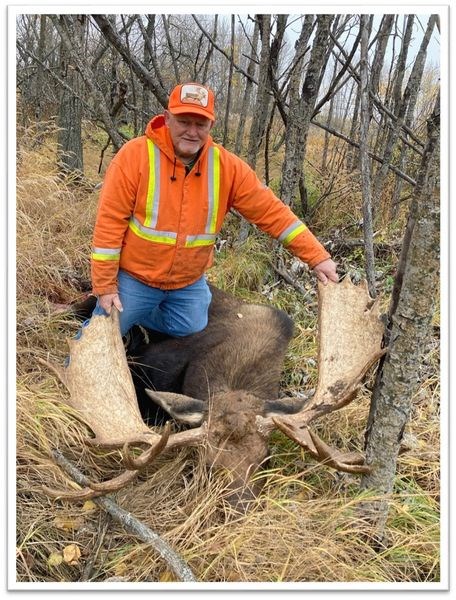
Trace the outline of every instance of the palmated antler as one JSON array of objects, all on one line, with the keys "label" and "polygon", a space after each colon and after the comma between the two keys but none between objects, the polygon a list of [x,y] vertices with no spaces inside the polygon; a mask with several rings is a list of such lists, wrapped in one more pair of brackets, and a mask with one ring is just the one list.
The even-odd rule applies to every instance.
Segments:
[{"label": "palmated antler", "polygon": [[[48,495],[70,500],[83,500],[119,490],[135,479],[141,469],[149,465],[156,456],[166,448],[198,443],[203,439],[206,433],[205,427],[170,435],[170,425],[166,426],[164,432],[160,435],[148,428],[143,421],[138,406],[136,395],[119,328],[118,312],[114,307],[109,318],[103,315],[94,315],[81,330],[76,338],[69,340],[70,354],[67,366],[63,368],[42,361],[54,371],[68,390],[70,395],[68,402],[78,413],[82,421],[86,423],[96,436],[86,440],[88,444],[112,448],[123,447],[126,471],[117,477],[101,483],[90,482],[89,486],[82,490],[72,491],[43,488]],[[148,448],[139,456],[134,458],[129,450],[130,444],[147,444]]]},{"label": "palmated antler", "polygon": [[380,317],[379,298],[373,301],[369,294],[366,282],[356,287],[348,277],[341,283],[337,284],[330,282],[326,285],[318,284],[319,303],[318,314],[318,358],[319,374],[317,388],[313,397],[298,413],[285,417],[258,418],[259,429],[264,432],[271,431],[275,426],[311,453],[313,457],[339,470],[354,473],[365,473],[370,471],[370,466],[362,464],[365,458],[358,453],[342,454],[326,445],[316,434],[309,430],[309,424],[320,416],[340,409],[352,401],[357,393],[369,368],[378,361],[385,351],[382,347],[384,327]]}]

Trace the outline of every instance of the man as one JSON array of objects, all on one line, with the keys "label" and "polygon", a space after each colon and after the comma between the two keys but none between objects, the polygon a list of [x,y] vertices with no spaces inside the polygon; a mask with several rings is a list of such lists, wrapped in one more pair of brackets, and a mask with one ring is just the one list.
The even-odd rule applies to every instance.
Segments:
[{"label": "man", "polygon": [[212,262],[214,242],[228,211],[233,208],[268,234],[279,240],[292,252],[308,264],[322,282],[338,281],[336,266],[325,249],[294,213],[260,182],[253,170],[242,160],[213,141],[209,133],[215,121],[213,91],[197,83],[188,83],[175,86],[169,98],[168,110],[150,121],[143,136],[131,140],[122,147],[110,163],[102,188],[93,238],[92,269],[93,293],[99,297],[96,312],[109,313],[114,305],[120,312],[120,326],[122,336],[135,324],[178,337],[205,329],[211,296],[204,274]]}]

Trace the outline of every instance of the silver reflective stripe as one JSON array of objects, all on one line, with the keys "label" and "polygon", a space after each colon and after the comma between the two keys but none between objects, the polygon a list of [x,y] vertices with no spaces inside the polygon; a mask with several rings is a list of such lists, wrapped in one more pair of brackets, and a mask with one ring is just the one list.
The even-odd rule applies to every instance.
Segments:
[{"label": "silver reflective stripe", "polygon": [[147,139],[148,154],[149,160],[149,176],[144,225],[151,228],[155,228],[157,223],[158,217],[160,197],[160,150],[155,146],[151,140]]},{"label": "silver reflective stripe", "polygon": [[300,233],[307,229],[306,225],[302,221],[298,220],[292,224],[284,230],[278,238],[278,240],[284,244],[288,244]]},{"label": "silver reflective stripe", "polygon": [[165,231],[161,231],[150,228],[143,225],[133,216],[129,222],[129,228],[137,235],[142,238],[147,240],[165,244],[172,245],[176,244],[177,237],[177,233],[173,232]]}]

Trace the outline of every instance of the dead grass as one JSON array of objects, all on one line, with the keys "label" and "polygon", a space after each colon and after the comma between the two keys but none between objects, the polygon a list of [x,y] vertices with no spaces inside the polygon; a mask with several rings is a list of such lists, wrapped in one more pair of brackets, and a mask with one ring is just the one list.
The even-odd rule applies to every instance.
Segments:
[{"label": "dead grass", "polygon": [[[359,491],[357,477],[337,473],[316,463],[279,432],[272,435],[270,461],[257,476],[265,483],[261,494],[246,516],[233,513],[225,502],[228,474],[208,473],[197,448],[163,454],[134,484],[116,494],[117,502],[158,533],[187,561],[201,582],[434,582],[439,580],[439,415],[438,346],[429,346],[426,376],[414,400],[413,414],[407,432],[411,448],[399,458],[397,482],[388,522],[389,547],[380,551],[373,548],[372,535],[359,510],[367,495]],[[61,364],[67,352],[65,338],[74,335],[78,325],[68,318],[53,316],[51,303],[76,299],[89,278],[88,257],[97,197],[62,180],[53,168],[52,145],[30,150],[30,142],[21,146],[18,179],[17,218],[17,580],[21,582],[71,582],[80,580],[89,561],[94,560],[88,579],[95,582],[118,576],[130,582],[174,580],[166,564],[152,549],[129,536],[93,503],[75,504],[48,499],[41,487],[75,487],[50,458],[50,449],[57,447],[81,470],[95,480],[107,478],[121,472],[120,451],[100,451],[83,444],[88,432],[65,402],[66,391],[36,359],[42,357]],[[282,391],[293,395],[316,385],[315,342],[315,296],[310,293],[306,303],[285,284],[270,288],[272,275],[267,266],[267,248],[253,236],[248,245],[218,258],[218,265],[211,274],[213,281],[254,301],[266,301],[260,292],[267,289],[273,301],[290,313],[298,324],[286,361]],[[361,450],[370,394],[365,390],[351,406],[321,420],[316,427],[320,436],[333,445],[349,450]],[[82,555],[73,565],[55,559],[72,543],[80,549]]]}]

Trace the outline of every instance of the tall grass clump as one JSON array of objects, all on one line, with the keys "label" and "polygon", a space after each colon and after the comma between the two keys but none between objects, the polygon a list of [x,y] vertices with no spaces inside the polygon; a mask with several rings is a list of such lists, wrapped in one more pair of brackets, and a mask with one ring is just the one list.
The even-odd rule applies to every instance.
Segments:
[{"label": "tall grass clump", "polygon": [[[426,371],[415,398],[412,417],[406,432],[408,451],[399,457],[398,472],[387,527],[388,545],[379,550],[372,542],[373,533],[358,509],[370,495],[360,491],[356,476],[338,473],[312,460],[306,452],[278,431],[272,435],[269,460],[255,477],[263,482],[262,492],[246,514],[235,513],[226,502],[230,474],[209,471],[204,465],[203,449],[187,448],[163,453],[131,485],[113,495],[117,503],[162,536],[183,557],[201,582],[266,582],[277,585],[298,582],[364,582],[374,587],[377,582],[439,582],[439,424],[438,345],[430,343]],[[91,433],[65,401],[68,393],[38,358],[62,365],[68,349],[66,339],[77,332],[79,324],[54,310],[56,304],[73,301],[89,290],[89,253],[98,194],[67,179],[56,170],[55,132],[50,128],[33,143],[36,132],[32,128],[19,134],[17,185],[17,354],[16,412],[17,460],[16,474],[17,580],[21,582],[102,582],[112,580],[135,582],[172,582],[174,577],[164,560],[149,546],[138,541],[91,502],[72,503],[48,498],[41,487],[78,488],[55,464],[50,454],[56,447],[92,480],[98,481],[118,475],[123,470],[120,451],[94,448],[84,442]],[[286,358],[281,394],[309,396],[317,383],[316,346],[316,298],[313,280],[304,273],[300,281],[307,291],[305,297],[280,279],[271,267],[272,242],[253,230],[244,245],[236,245],[238,219],[229,217],[209,277],[213,283],[251,302],[271,302],[287,311],[295,320],[295,334]],[[327,443],[345,450],[362,450],[370,394],[365,388],[352,405],[315,423],[314,429]],[[85,140],[92,160],[99,157],[92,137]],[[67,548],[79,549],[74,560],[64,559]],[[88,164],[88,170],[95,172],[95,164]]]}]

